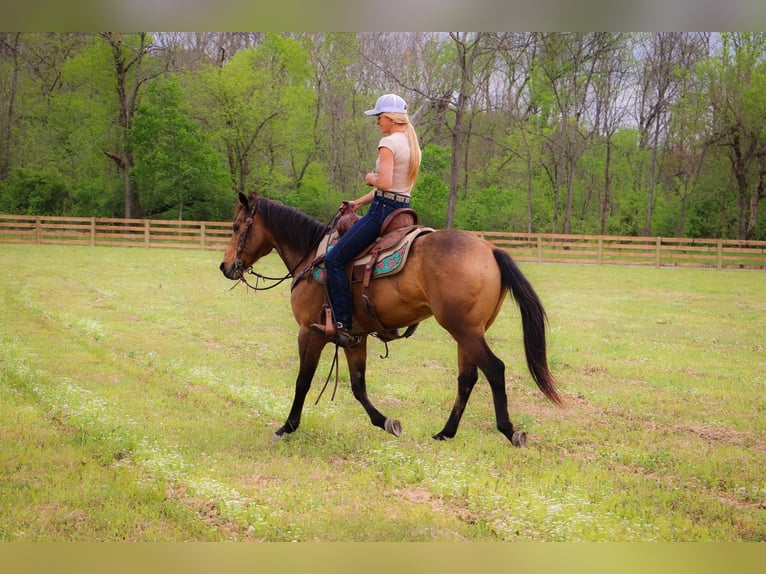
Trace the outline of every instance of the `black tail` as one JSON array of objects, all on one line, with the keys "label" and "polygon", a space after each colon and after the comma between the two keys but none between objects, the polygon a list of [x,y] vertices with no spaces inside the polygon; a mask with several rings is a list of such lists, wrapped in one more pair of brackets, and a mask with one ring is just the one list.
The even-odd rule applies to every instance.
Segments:
[{"label": "black tail", "polygon": [[556,383],[548,367],[546,352],[546,330],[547,317],[543,307],[536,293],[529,282],[507,252],[499,249],[493,249],[494,255],[501,272],[503,286],[509,289],[520,310],[522,323],[526,358],[529,370],[538,387],[548,399],[557,405],[563,407],[563,402],[556,390]]}]

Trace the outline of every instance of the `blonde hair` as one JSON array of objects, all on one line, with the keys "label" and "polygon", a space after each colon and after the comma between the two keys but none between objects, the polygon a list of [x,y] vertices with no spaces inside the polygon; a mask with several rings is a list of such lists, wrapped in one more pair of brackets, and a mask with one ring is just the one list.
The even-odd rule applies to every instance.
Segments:
[{"label": "blonde hair", "polygon": [[380,116],[385,116],[392,120],[395,124],[407,125],[407,135],[410,152],[409,166],[407,178],[407,182],[410,186],[414,185],[418,175],[421,161],[421,152],[418,137],[413,125],[411,123],[407,114],[390,112],[383,112]]}]

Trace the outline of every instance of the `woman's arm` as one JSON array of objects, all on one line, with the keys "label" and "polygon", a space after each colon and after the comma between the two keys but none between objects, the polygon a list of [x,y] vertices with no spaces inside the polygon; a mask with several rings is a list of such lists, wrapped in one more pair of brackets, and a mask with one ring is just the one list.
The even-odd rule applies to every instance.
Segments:
[{"label": "woman's arm", "polygon": [[394,157],[392,150],[385,147],[379,147],[378,173],[368,173],[365,178],[365,183],[383,191],[389,190],[393,181]]},{"label": "woman's arm", "polygon": [[354,212],[361,207],[368,204],[372,202],[374,195],[374,189],[357,199],[345,202],[344,201],[341,209],[342,213],[346,213],[345,207],[346,205]]},{"label": "woman's arm", "polygon": [[393,178],[393,171],[394,159],[393,152],[388,148],[382,146],[379,150],[378,173],[371,172],[366,174],[365,179],[366,184],[375,188],[373,190],[355,200],[346,202],[351,210],[355,212],[359,208],[372,202],[375,189],[386,190],[391,186]]}]

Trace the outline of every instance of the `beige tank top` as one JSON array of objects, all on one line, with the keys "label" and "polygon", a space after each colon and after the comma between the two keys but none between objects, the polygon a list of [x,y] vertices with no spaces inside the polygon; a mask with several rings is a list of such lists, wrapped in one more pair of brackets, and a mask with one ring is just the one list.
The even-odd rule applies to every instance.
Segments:
[{"label": "beige tank top", "polygon": [[[413,185],[408,185],[407,181],[407,177],[409,169],[410,154],[409,143],[406,133],[402,132],[395,132],[380,139],[378,147],[384,147],[389,149],[393,152],[394,162],[392,184],[390,189],[384,190],[406,195],[410,195]],[[379,159],[376,163],[376,171],[378,168]]]}]

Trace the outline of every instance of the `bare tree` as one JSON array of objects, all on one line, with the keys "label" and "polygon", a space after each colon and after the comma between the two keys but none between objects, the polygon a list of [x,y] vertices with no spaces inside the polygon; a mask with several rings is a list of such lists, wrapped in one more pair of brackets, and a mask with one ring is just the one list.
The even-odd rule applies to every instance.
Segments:
[{"label": "bare tree", "polygon": [[759,203],[766,195],[766,136],[763,129],[763,119],[766,114],[766,98],[762,97],[766,90],[766,33],[728,33],[721,36],[720,56],[712,60],[708,75],[710,100],[713,111],[713,129],[712,142],[726,150],[736,186],[737,202],[737,239],[749,239],[755,230]]},{"label": "bare tree", "polygon": [[501,162],[501,167],[507,164],[515,157],[524,167],[524,183],[526,198],[526,229],[529,233],[533,232],[533,216],[532,201],[534,188],[533,181],[534,174],[533,157],[535,153],[535,142],[537,138],[530,123],[530,117],[538,111],[532,102],[529,91],[529,84],[537,48],[536,35],[528,33],[505,33],[497,35],[497,60],[500,73],[495,82],[500,86],[498,108],[509,120],[508,128],[509,134],[518,134],[518,146],[515,138],[510,138],[511,145],[500,145],[502,152],[507,158]]},{"label": "bare tree", "polygon": [[646,236],[652,234],[652,221],[661,149],[668,129],[670,108],[674,101],[679,97],[680,79],[679,69],[688,68],[704,54],[704,35],[681,32],[660,32],[640,36],[636,49],[642,65],[641,71],[637,79],[640,146],[651,151],[650,165],[648,171],[646,219],[643,231]]},{"label": "bare tree", "polygon": [[3,33],[0,37],[0,53],[9,58],[11,63],[10,81],[6,89],[7,106],[5,107],[2,125],[2,154],[0,154],[0,180],[6,179],[10,173],[13,126],[14,120],[14,108],[17,91],[19,66],[19,42],[21,33]]},{"label": "bare tree", "polygon": [[563,233],[571,233],[571,224],[577,164],[586,148],[594,127],[584,123],[591,106],[592,88],[597,76],[602,70],[601,60],[607,57],[616,44],[616,36],[610,33],[552,33],[539,36],[541,52],[538,64],[542,79],[546,83],[552,106],[547,114],[552,130],[546,141],[551,155],[551,163],[547,168],[554,186],[554,204],[553,231],[557,232],[560,188],[565,186]]},{"label": "bare tree", "polygon": [[612,195],[612,164],[613,138],[622,125],[626,113],[627,85],[626,54],[627,44],[625,35],[618,34],[613,37],[614,44],[612,49],[604,51],[597,63],[597,71],[593,85],[594,97],[594,120],[593,135],[602,141],[605,149],[603,168],[603,192],[601,196],[599,210],[599,226],[601,235],[606,233],[606,221],[611,211]]},{"label": "bare tree", "polygon": [[144,67],[145,57],[152,52],[154,47],[148,34],[144,32],[128,35],[122,33],[104,32],[99,34],[108,44],[111,49],[113,65],[116,76],[116,88],[119,106],[118,121],[120,136],[121,149],[117,151],[106,151],[106,155],[114,160],[123,177],[125,194],[125,218],[130,218],[141,210],[140,200],[131,187],[130,172],[133,165],[133,158],[129,143],[129,134],[133,117],[138,106],[140,92],[145,83],[167,70],[167,66],[158,69],[153,66]]},{"label": "bare tree", "polygon": [[451,127],[451,156],[449,194],[445,227],[449,229],[453,225],[459,185],[460,149],[467,145],[470,134],[470,128],[466,128],[464,121],[468,103],[475,89],[474,76],[479,56],[485,53],[486,47],[483,41],[488,37],[487,33],[473,33],[451,32],[450,36],[456,50],[456,60],[459,72],[459,79],[452,101],[453,105],[454,121]]}]

